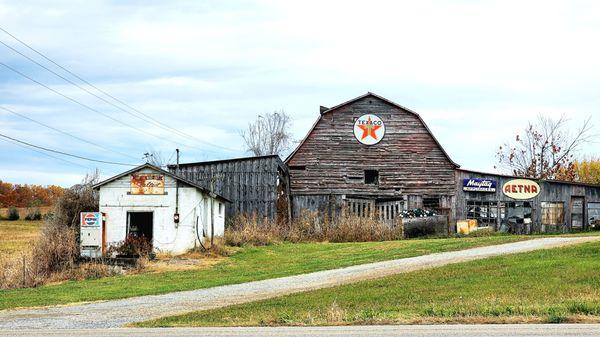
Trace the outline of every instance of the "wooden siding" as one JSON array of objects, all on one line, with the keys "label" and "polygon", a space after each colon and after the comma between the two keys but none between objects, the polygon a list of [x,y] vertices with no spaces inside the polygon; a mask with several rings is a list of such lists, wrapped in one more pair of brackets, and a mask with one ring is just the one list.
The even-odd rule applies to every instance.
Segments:
[{"label": "wooden siding", "polygon": [[169,166],[171,172],[207,188],[231,200],[231,204],[226,207],[227,217],[243,214],[249,215],[253,214],[271,219],[287,218],[288,179],[284,164],[278,156],[268,156],[264,157],[254,157],[231,160],[185,164],[181,164],[178,172],[175,166]]},{"label": "wooden siding", "polygon": [[[540,193],[534,198],[525,201],[531,202],[532,206],[532,224],[528,227],[517,229],[522,233],[549,232],[568,232],[572,230],[571,225],[571,197],[584,197],[584,223],[587,219],[587,202],[600,202],[600,186],[590,186],[531,179],[538,183],[540,187]],[[460,220],[466,219],[467,215],[467,201],[485,201],[492,202],[498,207],[501,202],[516,202],[520,201],[505,196],[502,190],[502,186],[509,180],[517,179],[516,177],[488,174],[463,170],[456,170],[456,185],[457,193],[455,207],[455,219]],[[555,225],[541,225],[541,202],[561,202],[564,206],[564,223]],[[469,178],[482,178],[496,180],[497,184],[496,192],[469,192],[463,191],[463,179]],[[500,227],[501,221],[497,218],[496,228]]]},{"label": "wooden siding", "polygon": [[[292,195],[323,195],[336,194],[364,196],[379,198],[399,197],[408,195],[431,196],[454,195],[455,191],[454,171],[455,167],[440,147],[417,115],[376,97],[368,95],[367,96],[328,112],[324,114],[304,141],[288,161],[290,171],[291,191]],[[353,132],[354,119],[366,114],[375,114],[383,120],[386,130],[384,138],[376,145],[369,146],[361,144],[355,139]],[[364,184],[364,172],[368,169],[379,170],[379,185]]]}]

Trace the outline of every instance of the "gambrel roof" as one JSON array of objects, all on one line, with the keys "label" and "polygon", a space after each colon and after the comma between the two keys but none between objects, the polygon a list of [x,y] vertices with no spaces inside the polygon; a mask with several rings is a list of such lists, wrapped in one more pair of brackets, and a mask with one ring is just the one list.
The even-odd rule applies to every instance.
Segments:
[{"label": "gambrel roof", "polygon": [[294,151],[286,158],[285,163],[287,164],[293,157],[300,148],[310,136],[313,131],[324,115],[328,113],[350,104],[367,97],[372,97],[376,98],[416,116],[423,125],[429,134],[445,156],[451,164],[457,168],[461,166],[453,161],[448,154],[441,145],[419,114],[411,110],[385,98],[381,96],[375,94],[371,92],[367,92],[366,94],[357,97],[348,101],[342,103],[331,108],[325,109],[321,112],[319,117],[313,125],[307,134],[304,138],[298,145]]}]

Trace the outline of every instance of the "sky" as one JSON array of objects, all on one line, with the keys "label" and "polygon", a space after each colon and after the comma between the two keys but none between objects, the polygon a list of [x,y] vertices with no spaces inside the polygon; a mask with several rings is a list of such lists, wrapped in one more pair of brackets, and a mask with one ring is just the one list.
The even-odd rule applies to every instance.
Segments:
[{"label": "sky", "polygon": [[[600,2],[594,1],[146,1],[0,1],[0,27],[100,89],[128,104],[127,108],[112,101],[0,31],[0,41],[114,104],[112,105],[81,90],[0,43],[0,62],[55,90],[51,91],[0,65],[0,105],[23,116],[0,110],[0,134],[41,146],[95,159],[128,164],[142,164],[144,152],[159,152],[165,161],[173,163],[175,148],[180,148],[182,162],[247,156],[239,131],[261,114],[283,110],[293,118],[293,138],[301,141],[319,115],[319,105],[330,107],[371,91],[419,113],[452,159],[464,168],[494,172],[496,149],[541,114],[555,118],[565,115],[574,130],[589,116],[597,129],[600,124]],[[54,154],[50,156],[0,139],[0,180],[16,183],[71,185],[78,182],[97,167],[104,178],[122,172],[131,166],[96,163]],[[584,146],[579,156],[598,156],[598,141]],[[77,139],[34,123],[31,119],[81,138]],[[135,117],[140,112],[152,118],[162,127]]]}]

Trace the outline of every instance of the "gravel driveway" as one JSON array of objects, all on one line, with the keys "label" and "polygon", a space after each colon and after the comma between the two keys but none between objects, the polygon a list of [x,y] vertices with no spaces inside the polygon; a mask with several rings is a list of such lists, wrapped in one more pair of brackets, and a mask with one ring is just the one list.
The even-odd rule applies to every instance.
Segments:
[{"label": "gravel driveway", "polygon": [[459,251],[447,252],[360,265],[293,276],[189,291],[185,291],[159,295],[143,296],[125,299],[74,305],[0,311],[0,330],[13,329],[68,328],[110,328],[123,326],[124,324],[197,310],[210,309],[275,297],[288,294],[335,286],[370,279],[455,263],[485,258],[505,254],[510,254],[581,243],[600,239],[600,237],[551,237],[498,245],[475,248]]}]

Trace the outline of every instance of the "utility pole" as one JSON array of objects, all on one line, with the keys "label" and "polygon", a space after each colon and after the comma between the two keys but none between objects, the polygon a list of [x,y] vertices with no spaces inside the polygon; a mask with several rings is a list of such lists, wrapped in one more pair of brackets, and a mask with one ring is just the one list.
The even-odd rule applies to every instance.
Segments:
[{"label": "utility pole", "polygon": [[[176,204],[174,217],[175,221],[175,225],[177,228],[179,221],[179,212],[178,208],[179,204],[179,180],[176,179]],[[176,169],[176,175],[178,176],[180,175],[179,168],[179,159],[180,155],[178,147],[176,150],[176,164],[177,162]]]}]

